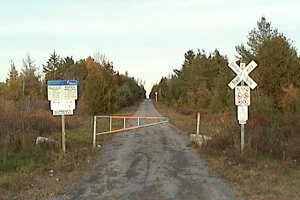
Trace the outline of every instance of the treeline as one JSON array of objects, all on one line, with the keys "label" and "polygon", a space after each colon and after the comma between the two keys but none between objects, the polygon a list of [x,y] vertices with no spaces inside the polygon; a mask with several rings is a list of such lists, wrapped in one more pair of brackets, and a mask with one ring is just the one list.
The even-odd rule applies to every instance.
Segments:
[{"label": "treeline", "polygon": [[198,50],[197,54],[190,49],[185,55],[185,60],[181,70],[174,70],[174,74],[170,78],[163,77],[158,84],[153,86],[150,96],[153,98],[156,90],[158,93],[158,99],[178,108],[187,112],[196,110],[200,111],[204,110],[219,111],[223,111],[231,107],[232,107],[231,96],[231,91],[227,89],[226,83],[231,77],[230,71],[226,67],[228,63],[227,58],[223,56],[216,50],[215,52],[208,55],[203,51]]},{"label": "treeline", "polygon": [[93,113],[104,114],[111,113],[122,107],[131,105],[145,97],[145,91],[141,81],[135,79],[127,74],[123,75],[113,70],[113,64],[104,57],[106,56],[96,53],[95,58],[89,57],[75,62],[72,57],[68,57],[62,58],[54,51],[48,60],[43,66],[43,77],[40,73],[32,58],[28,55],[23,61],[23,65],[20,72],[17,70],[15,65],[12,60],[9,73],[6,82],[0,85],[0,98],[4,100],[21,101],[25,99],[30,100],[47,100],[47,80],[76,80],[79,84],[79,101],[81,101],[90,108]]},{"label": "treeline", "polygon": [[[249,127],[249,136],[246,141],[248,150],[257,154],[270,154],[276,157],[283,158],[287,157],[300,158],[299,132],[300,128],[300,60],[296,48],[292,46],[292,41],[288,39],[268,22],[263,16],[255,28],[249,32],[247,45],[243,44],[236,46],[237,56],[237,64],[243,62],[247,64],[253,59],[259,66],[249,75],[259,84],[251,93],[251,105],[249,109],[250,117],[246,127]],[[227,57],[223,55],[217,50],[208,54],[200,50],[196,52],[192,50],[185,53],[185,60],[180,70],[175,69],[173,75],[167,78],[163,77],[158,84],[153,86],[150,97],[154,99],[154,92],[158,90],[158,98],[169,105],[177,108],[186,113],[193,113],[199,111],[210,113],[230,113],[235,116],[234,93],[227,85],[235,76],[235,75],[228,66],[229,62]],[[229,139],[227,148],[235,146],[234,141]],[[233,137],[230,133],[227,137]]]},{"label": "treeline", "polygon": [[16,152],[26,152],[30,153],[35,152],[35,140],[37,136],[43,136],[60,131],[61,123],[59,118],[53,116],[50,110],[50,105],[47,99],[47,80],[77,80],[78,84],[79,98],[76,102],[77,106],[73,116],[69,116],[66,121],[66,125],[68,129],[78,127],[82,121],[89,118],[93,114],[110,114],[123,107],[129,106],[145,98],[145,91],[141,80],[137,80],[127,74],[121,74],[118,72],[114,71],[112,62],[108,61],[103,54],[96,54],[94,58],[90,57],[76,61],[71,57],[62,58],[54,51],[43,66],[43,73],[41,74],[33,59],[28,55],[23,61],[23,65],[19,72],[14,64],[11,60],[10,69],[6,82],[0,84],[0,146],[0,155],[4,159]]}]

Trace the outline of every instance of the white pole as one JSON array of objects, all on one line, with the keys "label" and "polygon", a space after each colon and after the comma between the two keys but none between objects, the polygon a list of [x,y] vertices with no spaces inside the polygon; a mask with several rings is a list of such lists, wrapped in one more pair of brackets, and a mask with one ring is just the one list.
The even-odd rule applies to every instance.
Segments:
[{"label": "white pole", "polygon": [[126,118],[124,116],[124,129],[126,129]]},{"label": "white pole", "polygon": [[197,118],[197,137],[199,135],[200,129],[200,113],[198,113]]},{"label": "white pole", "polygon": [[66,139],[65,134],[66,136],[65,131],[65,115],[62,115],[62,147],[63,153],[66,153]]},{"label": "white pole", "polygon": [[138,128],[140,125],[140,117],[138,117]]},{"label": "white pole", "polygon": [[241,152],[243,155],[244,147],[244,132],[245,130],[244,129],[245,125],[243,124],[241,124]]},{"label": "white pole", "polygon": [[[244,137],[245,131],[244,127],[245,129],[245,124],[241,124],[241,154],[243,154],[244,148]],[[240,66],[243,71],[245,67],[245,63],[240,63]],[[241,86],[244,86],[245,85],[244,81],[241,81]]]},{"label": "white pole", "polygon": [[93,146],[95,149],[96,145],[96,130],[97,116],[94,116],[94,124],[93,137]]},{"label": "white pole", "polygon": [[110,129],[109,129],[111,133],[112,129],[112,117],[110,115]]}]

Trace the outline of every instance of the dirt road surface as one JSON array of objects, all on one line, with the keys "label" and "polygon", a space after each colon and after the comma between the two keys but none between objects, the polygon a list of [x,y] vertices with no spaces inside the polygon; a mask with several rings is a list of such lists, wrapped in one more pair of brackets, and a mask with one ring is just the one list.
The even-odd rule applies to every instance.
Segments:
[{"label": "dirt road surface", "polygon": [[[191,200],[233,200],[238,199],[234,192],[225,185],[224,182],[205,167],[198,154],[191,148],[187,147],[188,142],[188,136],[168,123],[153,126],[120,133],[114,136],[112,140],[103,146],[101,154],[101,158],[98,163],[86,177],[65,195],[54,199],[90,200],[103,199],[107,200],[112,199],[128,200],[143,199],[155,199],[162,200],[166,199]],[[135,115],[138,116],[162,116],[154,107],[150,100],[144,100]]]}]

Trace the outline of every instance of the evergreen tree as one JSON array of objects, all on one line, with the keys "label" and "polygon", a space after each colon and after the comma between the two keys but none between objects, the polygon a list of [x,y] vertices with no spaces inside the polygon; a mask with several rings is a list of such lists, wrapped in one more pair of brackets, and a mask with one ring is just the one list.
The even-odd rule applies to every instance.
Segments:
[{"label": "evergreen tree", "polygon": [[114,85],[112,76],[113,76],[108,70],[102,67],[93,67],[89,72],[86,80],[84,93],[83,96],[85,102],[89,107],[94,114],[107,114],[111,113],[116,110],[117,105],[115,93],[116,90]]},{"label": "evergreen tree", "polygon": [[21,74],[23,89],[22,87],[23,92],[23,96],[29,96],[30,98],[37,97],[41,94],[41,87],[40,76],[38,73],[38,69],[35,64],[34,62],[36,62],[30,57],[29,53],[23,61],[23,66]]},{"label": "evergreen tree", "polygon": [[285,38],[286,37],[278,36],[266,41],[261,45],[258,51],[258,55],[256,57],[259,67],[253,72],[253,76],[259,84],[259,89],[261,90],[275,101],[276,106],[278,107],[282,97],[282,89],[287,87],[292,84],[296,86],[299,82],[300,76],[300,61],[297,55],[297,52]]},{"label": "evergreen tree", "polygon": [[277,29],[272,27],[270,22],[268,22],[264,16],[257,22],[257,28],[255,28],[249,32],[247,46],[248,44],[248,49],[245,45],[241,44],[240,46],[236,46],[236,50],[237,52],[241,57],[243,62],[248,62],[252,60],[257,56],[259,48],[262,46],[265,41],[269,40],[274,37],[280,36]]},{"label": "evergreen tree", "polygon": [[12,100],[16,101],[20,99],[22,95],[22,82],[18,72],[16,69],[15,65],[12,60],[11,62],[10,60],[11,64],[11,68],[8,75],[10,77],[6,80],[5,95],[6,99],[11,100]]},{"label": "evergreen tree", "polygon": [[45,81],[52,80],[58,80],[63,78],[62,63],[63,65],[62,60],[58,54],[54,51],[50,56],[49,60],[47,61],[47,65],[43,65],[43,73],[45,73]]}]

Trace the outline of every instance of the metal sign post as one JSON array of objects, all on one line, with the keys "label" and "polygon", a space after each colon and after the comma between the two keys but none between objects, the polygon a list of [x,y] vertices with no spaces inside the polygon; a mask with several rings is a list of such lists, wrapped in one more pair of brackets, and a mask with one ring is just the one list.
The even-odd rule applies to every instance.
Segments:
[{"label": "metal sign post", "polygon": [[51,80],[47,82],[48,96],[48,100],[50,100],[50,108],[53,112],[53,115],[61,115],[62,123],[62,150],[64,154],[66,151],[66,142],[65,121],[65,115],[73,115],[73,111],[75,108],[75,99],[76,101],[78,97],[77,86],[77,81],[75,80]]},{"label": "metal sign post", "polygon": [[[250,106],[250,88],[253,89],[257,86],[257,84],[249,75],[250,72],[254,70],[257,66],[257,64],[253,61],[251,61],[246,67],[245,63],[240,63],[240,66],[233,62],[229,66],[237,75],[233,80],[228,83],[228,85],[231,89],[235,89],[235,103],[237,107],[237,118],[241,127],[241,153],[243,153],[244,149],[244,142],[245,126],[246,122],[248,119],[248,106]],[[241,83],[240,87],[237,85]],[[244,86],[246,82],[247,86]]]}]

